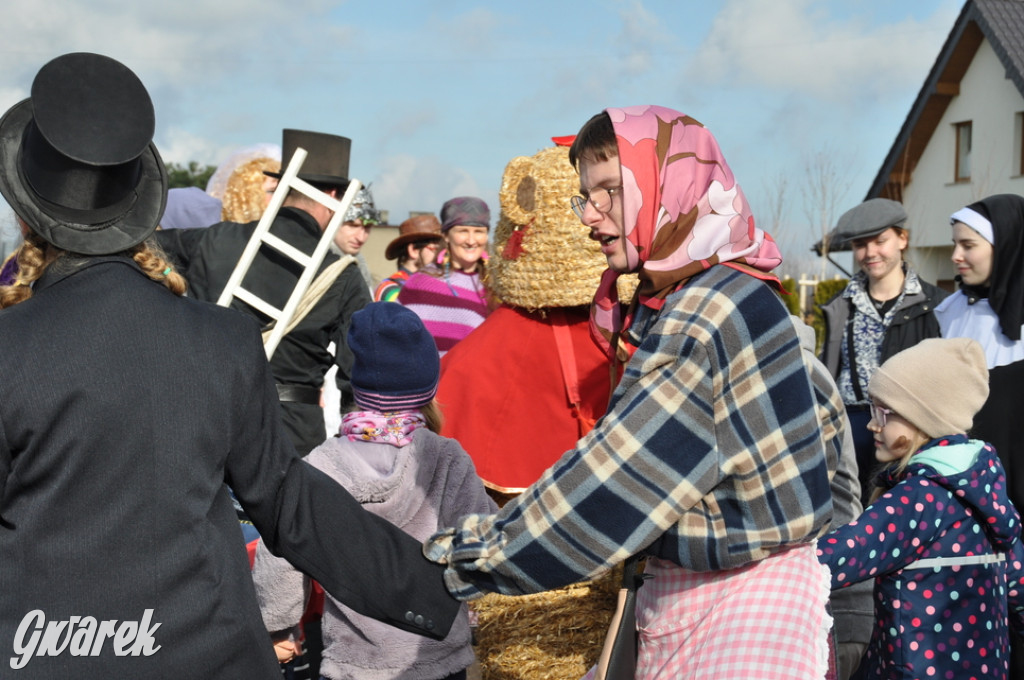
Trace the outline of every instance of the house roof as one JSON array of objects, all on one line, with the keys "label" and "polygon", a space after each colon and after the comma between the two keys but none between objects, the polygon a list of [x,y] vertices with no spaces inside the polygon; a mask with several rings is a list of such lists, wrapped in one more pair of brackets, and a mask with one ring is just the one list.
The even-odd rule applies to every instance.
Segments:
[{"label": "house roof", "polygon": [[[1024,0],[967,0],[928,75],[864,200],[881,197],[902,201],[902,192],[951,101],[959,94],[961,81],[984,39],[988,40],[1006,71],[1006,75],[1024,96]],[[849,244],[834,243],[830,251],[849,250]],[[820,240],[813,248],[820,254],[823,245]]]},{"label": "house roof", "polygon": [[1024,97],[1024,0],[967,0],[912,106],[910,112],[864,199],[884,197],[902,201],[902,189],[908,182],[922,154],[952,99],[959,94],[960,83],[983,40],[987,39],[1004,67],[1007,75]]}]

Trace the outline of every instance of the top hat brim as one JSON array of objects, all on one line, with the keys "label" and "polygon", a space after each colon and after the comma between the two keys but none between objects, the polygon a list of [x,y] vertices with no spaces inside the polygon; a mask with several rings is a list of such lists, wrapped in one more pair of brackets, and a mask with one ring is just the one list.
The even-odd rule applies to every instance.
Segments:
[{"label": "top hat brim", "polygon": [[431,241],[440,241],[444,238],[440,232],[421,232],[419,233],[406,234],[396,238],[389,243],[385,250],[385,258],[388,260],[397,260],[404,250],[406,245],[418,241],[426,242]]},{"label": "top hat brim", "polygon": [[26,129],[33,119],[32,100],[26,99],[10,108],[0,121],[0,192],[17,215],[43,239],[61,249],[87,255],[102,255],[120,252],[139,244],[152,234],[158,225],[166,205],[167,191],[166,169],[155,146],[151,142],[141,156],[140,177],[135,189],[135,198],[122,213],[99,224],[80,224],[57,218],[46,211],[33,191],[27,187],[20,171],[21,164],[19,156]]},{"label": "top hat brim", "polygon": [[[307,174],[299,172],[296,176],[297,178],[312,184],[326,185],[346,188],[350,182],[349,178],[333,175]],[[283,172],[263,171],[264,175],[277,179],[279,179],[283,176]]]}]

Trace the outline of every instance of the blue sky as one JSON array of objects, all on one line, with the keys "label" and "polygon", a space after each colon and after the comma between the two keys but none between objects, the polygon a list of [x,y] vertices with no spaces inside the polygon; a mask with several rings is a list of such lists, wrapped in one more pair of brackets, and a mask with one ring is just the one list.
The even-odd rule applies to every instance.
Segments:
[{"label": "blue sky", "polygon": [[530,155],[550,144],[550,136],[572,134],[593,114],[608,106],[659,104],[692,114],[714,133],[763,226],[772,228],[793,272],[815,267],[808,249],[821,230],[807,204],[808,166],[823,155],[831,160],[837,197],[833,217],[862,200],[964,2],[960,0],[922,0],[904,4],[885,0],[651,0],[488,3],[465,0],[349,2],[322,0],[177,0],[172,3],[132,3],[113,0],[36,0],[5,9],[8,38],[0,49],[0,108],[26,97],[36,70],[49,59],[67,51],[99,51],[122,61],[137,72],[152,93],[157,113],[156,143],[167,161],[217,164],[240,146],[279,141],[286,126],[340,134],[353,138],[351,174],[371,184],[378,204],[397,223],[411,210],[437,210],[448,197],[469,194],[481,195],[497,211],[497,193],[505,165],[516,155]]}]

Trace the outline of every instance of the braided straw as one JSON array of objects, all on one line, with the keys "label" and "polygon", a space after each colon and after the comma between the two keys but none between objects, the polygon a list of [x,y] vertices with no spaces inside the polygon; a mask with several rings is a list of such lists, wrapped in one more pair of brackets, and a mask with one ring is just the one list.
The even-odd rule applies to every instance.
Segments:
[{"label": "braided straw", "polygon": [[[571,210],[569,198],[578,192],[578,177],[568,158],[568,148],[558,146],[544,149],[531,157],[515,157],[506,167],[500,192],[501,213],[494,233],[493,252],[487,265],[490,291],[503,303],[533,311],[548,307],[567,307],[591,304],[602,273],[607,265],[598,243],[588,238],[589,230]],[[522,252],[512,260],[502,255],[512,235],[517,229],[525,229],[522,238]],[[630,276],[624,286],[620,284],[620,299],[628,299],[636,285],[635,277]]]}]

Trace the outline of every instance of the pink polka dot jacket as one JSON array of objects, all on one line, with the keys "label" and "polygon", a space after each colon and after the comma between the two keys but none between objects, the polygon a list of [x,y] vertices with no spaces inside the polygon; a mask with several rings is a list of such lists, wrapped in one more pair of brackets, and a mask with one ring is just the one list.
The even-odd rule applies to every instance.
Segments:
[{"label": "pink polka dot jacket", "polygon": [[1018,618],[1017,587],[1021,570],[1020,517],[1007,495],[1005,473],[994,449],[986,443],[958,435],[933,440],[914,455],[903,473],[881,472],[877,482],[888,491],[868,507],[859,518],[818,540],[818,557],[832,572],[834,589],[874,578],[875,624],[864,662],[870,678],[1007,679],[1009,651],[1008,608]]}]

